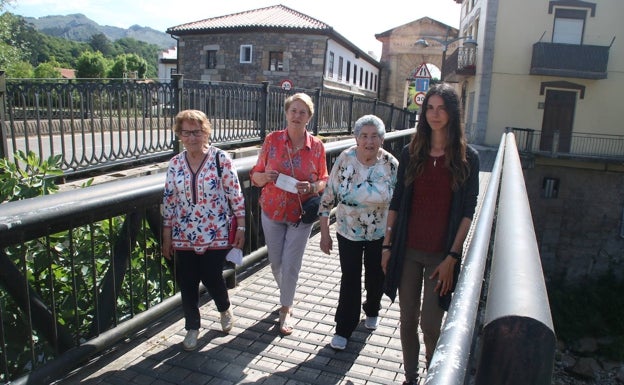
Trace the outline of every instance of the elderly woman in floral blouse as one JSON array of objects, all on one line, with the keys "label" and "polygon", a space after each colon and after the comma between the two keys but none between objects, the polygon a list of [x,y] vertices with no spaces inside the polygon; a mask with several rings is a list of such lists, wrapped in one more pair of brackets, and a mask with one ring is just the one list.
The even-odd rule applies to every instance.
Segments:
[{"label": "elderly woman in floral blouse", "polygon": [[[199,281],[203,282],[219,311],[222,330],[228,333],[234,322],[227,290],[222,273],[227,252],[233,247],[242,248],[244,244],[245,205],[237,172],[228,153],[210,145],[211,124],[205,114],[197,110],[183,110],[176,116],[173,130],[184,146],[184,150],[170,160],[166,176],[163,203],[163,230],[162,251],[165,258],[171,259],[175,253],[176,274],[180,289],[187,333],[182,345],[185,350],[194,350],[197,346],[197,339],[200,325],[199,298]],[[228,240],[229,220],[230,215],[236,215],[238,225],[233,245]]]},{"label": "elderly woman in floral blouse", "polygon": [[337,310],[335,315],[336,331],[331,343],[331,347],[338,350],[345,350],[348,340],[360,321],[362,261],[364,262],[365,276],[366,302],[362,305],[365,315],[365,327],[370,330],[376,329],[379,323],[378,315],[383,291],[384,275],[381,265],[382,243],[384,238],[388,208],[396,181],[398,162],[396,158],[382,148],[385,131],[385,126],[381,119],[374,115],[365,115],[356,121],[354,128],[356,145],[342,152],[334,164],[326,187],[323,194],[319,210],[321,231],[320,247],[323,252],[329,254],[332,249],[332,239],[329,232],[329,215],[332,208],[336,205],[336,231],[342,276]]}]

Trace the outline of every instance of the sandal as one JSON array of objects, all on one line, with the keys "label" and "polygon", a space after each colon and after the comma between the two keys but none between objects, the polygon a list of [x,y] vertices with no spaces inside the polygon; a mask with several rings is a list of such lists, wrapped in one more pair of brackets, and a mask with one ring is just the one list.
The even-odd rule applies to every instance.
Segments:
[{"label": "sandal", "polygon": [[279,321],[280,333],[284,335],[289,335],[293,333],[294,327],[292,321],[292,311],[289,311],[285,312],[279,311]]}]

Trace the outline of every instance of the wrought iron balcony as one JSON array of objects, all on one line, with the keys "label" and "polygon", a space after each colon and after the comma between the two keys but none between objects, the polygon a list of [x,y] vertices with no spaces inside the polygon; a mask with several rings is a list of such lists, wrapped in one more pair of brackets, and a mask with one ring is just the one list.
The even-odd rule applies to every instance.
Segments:
[{"label": "wrought iron balcony", "polygon": [[476,75],[476,60],[477,48],[459,47],[447,58],[443,64],[444,68],[442,72],[445,74],[445,81],[450,82],[458,82],[464,78]]},{"label": "wrought iron balcony", "polygon": [[530,74],[590,79],[603,79],[607,78],[607,67],[609,55],[609,46],[585,45],[580,45],[538,42],[533,45],[532,59],[531,63]]}]

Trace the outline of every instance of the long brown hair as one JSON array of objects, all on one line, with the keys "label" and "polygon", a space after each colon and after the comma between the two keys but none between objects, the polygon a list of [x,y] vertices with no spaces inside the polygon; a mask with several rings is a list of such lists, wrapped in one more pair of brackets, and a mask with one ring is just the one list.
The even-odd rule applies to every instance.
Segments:
[{"label": "long brown hair", "polygon": [[432,130],[426,118],[426,109],[431,96],[436,95],[442,97],[449,119],[447,130],[447,141],[445,149],[445,164],[451,171],[452,189],[456,190],[469,177],[469,166],[466,156],[467,141],[460,123],[460,108],[459,97],[454,89],[446,83],[439,83],[429,88],[422,105],[423,112],[420,116],[416,131],[409,145],[410,158],[405,174],[405,184],[409,185],[419,176],[423,173],[425,164],[430,155]]}]

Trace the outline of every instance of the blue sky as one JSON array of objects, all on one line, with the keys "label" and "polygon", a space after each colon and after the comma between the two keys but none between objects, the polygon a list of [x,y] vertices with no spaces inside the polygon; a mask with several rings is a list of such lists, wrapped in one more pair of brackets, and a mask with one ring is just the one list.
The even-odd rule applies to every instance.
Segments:
[{"label": "blue sky", "polygon": [[381,52],[381,43],[375,39],[375,35],[426,16],[455,27],[459,26],[460,5],[453,0],[383,0],[375,6],[365,5],[364,2],[349,0],[311,0],[305,1],[283,0],[211,0],[207,1],[187,0],[164,1],[160,0],[12,0],[5,10],[21,16],[35,17],[81,13],[99,24],[127,28],[133,25],[145,26],[164,32],[170,27],[185,23],[263,7],[281,4],[326,23],[361,49],[367,52],[372,51],[379,59]]}]

